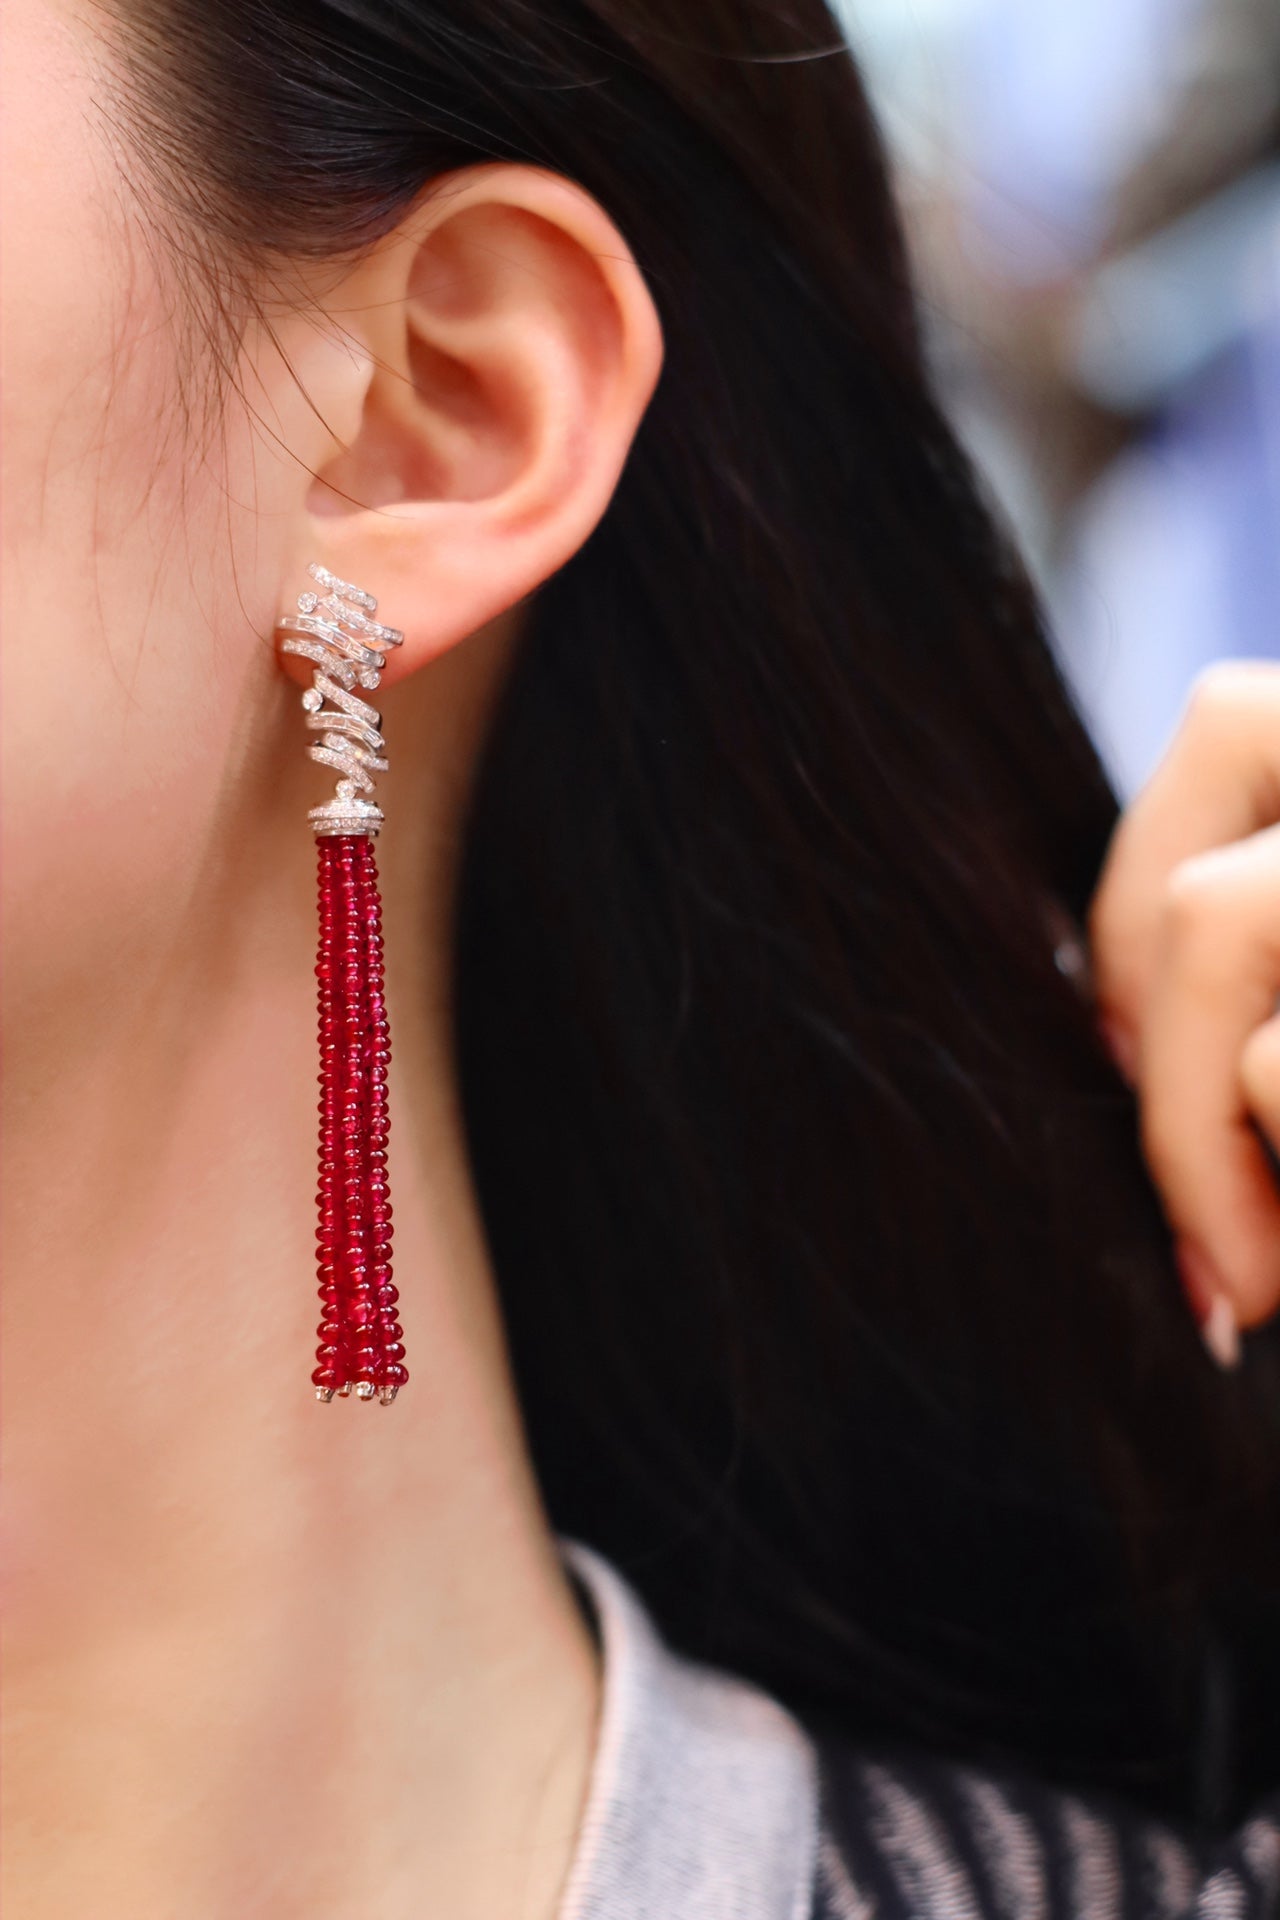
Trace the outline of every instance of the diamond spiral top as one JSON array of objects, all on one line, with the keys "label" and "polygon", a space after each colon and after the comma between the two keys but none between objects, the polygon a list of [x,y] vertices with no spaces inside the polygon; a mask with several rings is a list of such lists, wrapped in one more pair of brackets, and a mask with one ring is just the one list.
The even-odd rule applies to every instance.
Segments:
[{"label": "diamond spiral top", "polygon": [[278,624],[291,636],[282,642],[282,650],[311,660],[315,667],[312,687],[301,696],[309,727],[321,736],[307,748],[311,757],[341,774],[333,800],[311,809],[308,816],[317,835],[352,834],[375,836],[385,817],[376,803],[365,797],[373,792],[373,774],[387,770],[379,711],[352,691],[356,685],[367,691],[377,690],[387,651],[402,643],[403,632],[372,619],[377,603],[373,594],[342,580],[313,560],[306,570],[324,592],[304,592],[297,597],[297,613],[284,616]]}]

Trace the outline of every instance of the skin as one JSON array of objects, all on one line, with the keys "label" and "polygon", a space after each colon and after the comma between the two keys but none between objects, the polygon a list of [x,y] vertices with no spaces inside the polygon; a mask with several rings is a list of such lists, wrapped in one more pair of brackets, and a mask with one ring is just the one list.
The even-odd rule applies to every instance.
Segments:
[{"label": "skin", "polygon": [[1093,907],[1091,929],[1097,983],[1114,1053],[1138,1092],[1145,1152],[1176,1233],[1187,1292],[1216,1358],[1231,1366],[1239,1354],[1233,1329],[1257,1327],[1280,1307],[1280,1191],[1264,1143],[1280,1146],[1280,666],[1264,662],[1228,662],[1207,671],[1193,689],[1179,729],[1162,763],[1119,823]]},{"label": "skin", "polygon": [[[459,820],[487,718],[519,637],[519,605],[581,545],[604,511],[662,365],[658,318],[622,235],[577,187],[532,167],[471,168],[420,199],[359,267],[300,272],[292,301],[245,330],[233,391],[193,413],[206,373],[128,187],[127,159],[97,117],[103,44],[70,0],[6,0],[3,18],[3,472],[4,1506],[4,1904],[26,1920],[398,1916],[533,1919],[554,1912],[580,1821],[600,1701],[597,1656],[534,1489],[462,1135],[451,1049],[447,965]],[[378,780],[392,1036],[392,1194],[410,1382],[393,1408],[314,1401],[315,855],[306,813],[334,784],[306,755],[299,674],[274,632],[315,558],[379,595],[379,616],[405,631],[379,692],[392,771]]]}]

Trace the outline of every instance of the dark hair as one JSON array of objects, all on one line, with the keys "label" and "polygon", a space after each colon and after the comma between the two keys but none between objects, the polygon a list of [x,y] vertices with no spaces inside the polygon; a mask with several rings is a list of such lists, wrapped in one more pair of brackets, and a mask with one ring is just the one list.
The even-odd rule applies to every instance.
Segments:
[{"label": "dark hair", "polygon": [[117,0],[124,113],[155,214],[208,318],[266,262],[358,251],[435,175],[483,159],[529,160],[575,177],[611,212],[647,274],[665,327],[666,367],[613,504],[590,543],[542,590],[487,747],[468,826],[457,930],[458,1047],[466,1120],[535,1459],[554,1523],[615,1556],[680,1646],[759,1678],[819,1725],[1034,1761],[1060,1777],[1116,1782],[1170,1809],[1231,1799],[1204,1755],[1228,1752],[1241,1792],[1277,1775],[1280,1397],[1274,1338],[1259,1335],[1242,1379],[1220,1379],[1205,1360],[1174,1280],[1166,1230],[1141,1163],[1133,1111],[1060,949],[1063,925],[1079,930],[1117,809],[1053,661],[1031,591],[934,399],[886,164],[856,71],[821,0],[194,0]]}]

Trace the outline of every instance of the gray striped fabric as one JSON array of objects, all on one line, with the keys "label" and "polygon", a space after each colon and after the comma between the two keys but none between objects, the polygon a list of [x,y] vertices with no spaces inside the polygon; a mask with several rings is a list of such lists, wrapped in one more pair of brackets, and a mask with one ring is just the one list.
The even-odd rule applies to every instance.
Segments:
[{"label": "gray striped fabric", "polygon": [[637,1594],[609,1562],[581,1543],[565,1540],[561,1548],[597,1625],[605,1658],[602,1722],[583,1826],[558,1920],[1280,1920],[1280,1793],[1219,1846],[1195,1850],[1184,1837],[1125,1806],[1055,1790],[1026,1776],[999,1779],[916,1752],[885,1753],[815,1742],[775,1700],[743,1680],[683,1658],[665,1646]]}]

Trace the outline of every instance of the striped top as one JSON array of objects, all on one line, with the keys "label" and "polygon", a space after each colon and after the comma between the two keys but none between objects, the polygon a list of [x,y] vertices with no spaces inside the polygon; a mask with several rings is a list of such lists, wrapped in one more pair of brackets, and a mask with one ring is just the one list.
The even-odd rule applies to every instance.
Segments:
[{"label": "striped top", "polygon": [[1219,1846],[1196,1848],[1185,1836],[1118,1801],[1058,1790],[1023,1775],[1004,1777],[911,1751],[882,1752],[816,1742],[775,1699],[746,1681],[678,1655],[665,1645],[639,1597],[609,1561],[577,1542],[561,1541],[566,1562],[596,1624],[603,1655],[602,1715],[585,1814],[558,1920],[1280,1920],[1280,1790]]}]

